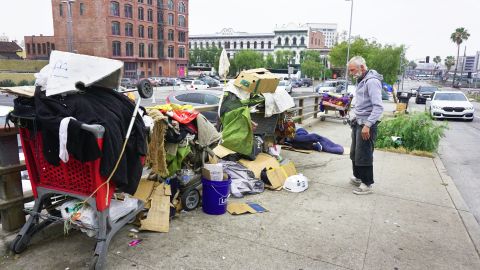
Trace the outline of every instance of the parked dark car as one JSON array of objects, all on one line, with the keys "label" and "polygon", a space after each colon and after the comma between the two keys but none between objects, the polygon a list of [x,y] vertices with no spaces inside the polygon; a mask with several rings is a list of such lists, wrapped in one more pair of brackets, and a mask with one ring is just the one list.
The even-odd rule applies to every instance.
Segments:
[{"label": "parked dark car", "polygon": [[303,85],[302,79],[291,79],[290,82],[291,80],[291,84],[293,88],[295,88],[302,87]]},{"label": "parked dark car", "polygon": [[302,79],[301,80],[301,85],[305,87],[310,87],[314,84],[313,83],[312,79],[308,78],[304,78]]},{"label": "parked dark car", "polygon": [[121,81],[121,86],[125,88],[135,88],[136,86],[136,81],[132,80],[134,79],[126,78],[122,78]]},{"label": "parked dark car", "polygon": [[[224,91],[210,90],[184,90],[182,91],[176,91],[171,93],[166,99],[166,103],[171,103],[183,105],[201,106],[212,105],[218,105],[221,97]],[[211,123],[216,124],[218,121],[218,117],[217,110],[212,111],[201,112]]]},{"label": "parked dark car", "polygon": [[217,80],[211,77],[207,76],[204,76],[198,79],[201,80],[207,84],[210,86],[208,87],[216,87],[220,86],[220,82]]},{"label": "parked dark car", "polygon": [[425,104],[427,99],[432,97],[435,92],[439,90],[438,89],[437,87],[429,86],[420,86],[417,90],[417,95],[415,101],[416,104],[421,104],[421,103]]}]

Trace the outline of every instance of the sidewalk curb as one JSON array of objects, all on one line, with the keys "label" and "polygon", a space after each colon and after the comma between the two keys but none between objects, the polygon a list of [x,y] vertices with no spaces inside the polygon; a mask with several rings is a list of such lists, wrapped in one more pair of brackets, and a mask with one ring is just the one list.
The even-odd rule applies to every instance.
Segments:
[{"label": "sidewalk curb", "polygon": [[480,226],[468,207],[465,202],[452,179],[449,175],[441,159],[437,154],[433,161],[439,174],[447,192],[448,193],[461,220],[473,244],[478,256],[480,257]]}]

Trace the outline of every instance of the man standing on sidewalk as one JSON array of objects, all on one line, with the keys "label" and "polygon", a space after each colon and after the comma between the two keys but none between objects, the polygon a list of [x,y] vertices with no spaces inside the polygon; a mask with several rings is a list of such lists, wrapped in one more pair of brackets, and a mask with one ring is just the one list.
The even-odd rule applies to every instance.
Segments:
[{"label": "man standing on sidewalk", "polygon": [[383,76],[378,73],[374,70],[368,70],[365,59],[359,56],[354,56],[348,63],[348,68],[349,72],[357,81],[357,86],[355,98],[354,116],[351,122],[352,132],[352,143],[350,153],[353,169],[353,176],[350,183],[358,187],[352,191],[354,194],[361,195],[371,194],[373,191],[373,154],[375,141],[377,133],[377,125],[383,113],[382,94],[382,84]]}]

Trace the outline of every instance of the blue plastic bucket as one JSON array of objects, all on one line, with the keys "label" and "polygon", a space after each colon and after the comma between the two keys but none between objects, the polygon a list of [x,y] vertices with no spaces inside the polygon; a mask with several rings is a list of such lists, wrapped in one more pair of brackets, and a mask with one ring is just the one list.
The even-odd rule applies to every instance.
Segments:
[{"label": "blue plastic bucket", "polygon": [[202,184],[203,188],[202,193],[202,206],[203,210],[206,214],[215,215],[221,215],[225,213],[227,208],[227,202],[230,191],[231,178],[228,176],[228,180],[222,181],[213,181],[206,179],[202,177]]}]

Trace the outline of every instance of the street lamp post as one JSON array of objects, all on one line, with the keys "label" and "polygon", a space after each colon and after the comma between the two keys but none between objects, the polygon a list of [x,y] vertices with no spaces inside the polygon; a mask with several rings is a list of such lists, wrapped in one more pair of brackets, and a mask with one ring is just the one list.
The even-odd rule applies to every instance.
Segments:
[{"label": "street lamp post", "polygon": [[71,4],[75,2],[75,0],[65,0],[61,2],[67,4],[67,48],[68,52],[74,52],[73,39],[73,30],[72,11]]},{"label": "street lamp post", "polygon": [[346,1],[350,1],[351,3],[350,21],[349,26],[348,40],[347,55],[345,71],[345,77],[346,81],[345,86],[345,90],[348,91],[348,63],[350,56],[351,37],[352,18],[353,16],[353,0],[344,0]]}]

